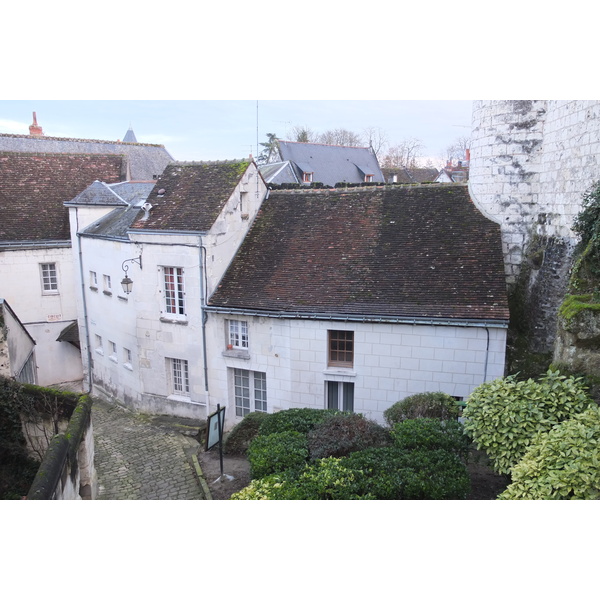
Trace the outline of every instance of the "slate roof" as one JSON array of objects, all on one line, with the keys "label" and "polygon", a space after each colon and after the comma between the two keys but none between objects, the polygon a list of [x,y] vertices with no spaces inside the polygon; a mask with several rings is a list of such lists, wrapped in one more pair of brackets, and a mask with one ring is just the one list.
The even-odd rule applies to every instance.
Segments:
[{"label": "slate roof", "polygon": [[376,158],[369,148],[306,143],[283,141],[279,140],[279,153],[282,161],[291,161],[295,167],[298,180],[302,182],[302,172],[313,172],[313,182],[320,182],[326,185],[333,186],[338,182],[357,183],[364,182],[364,173],[374,175],[373,181],[384,183],[384,178]]},{"label": "slate roof", "polygon": [[9,134],[0,134],[0,152],[43,153],[89,154],[122,155],[126,156],[130,174],[130,179],[139,181],[146,180],[152,180],[162,173],[166,165],[174,160],[173,158],[162,145],[78,139],[41,136],[33,136]]},{"label": "slate roof", "polygon": [[389,317],[423,320],[427,319],[493,321],[506,325],[508,312],[500,227],[483,216],[470,200],[466,186],[420,186],[353,187],[349,189],[273,191],[265,201],[249,233],[209,303],[210,307],[261,311],[276,315],[311,315]]},{"label": "slate roof", "polygon": [[279,184],[290,183],[300,183],[301,180],[298,177],[290,161],[283,161],[285,162],[269,163],[271,164],[261,165],[259,168],[261,174],[267,183]]},{"label": "slate roof", "polygon": [[172,163],[165,169],[148,198],[148,202],[153,206],[148,218],[144,220],[142,214],[133,224],[131,228],[141,230],[180,231],[190,231],[205,232],[209,230],[231,196],[235,188],[251,163],[246,160],[235,161]]},{"label": "slate roof", "polygon": [[123,173],[123,156],[113,155],[57,154],[11,153],[0,153],[0,244],[13,242],[68,241],[70,237],[68,210],[63,204],[67,200],[75,197],[98,178],[111,183],[120,181]]}]

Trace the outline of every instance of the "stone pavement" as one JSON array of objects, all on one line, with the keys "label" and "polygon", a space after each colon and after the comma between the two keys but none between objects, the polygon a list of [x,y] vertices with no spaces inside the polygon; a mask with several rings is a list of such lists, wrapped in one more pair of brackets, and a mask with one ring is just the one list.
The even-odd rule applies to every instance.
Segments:
[{"label": "stone pavement", "polygon": [[[194,459],[200,447],[196,439],[188,433],[198,431],[199,423],[195,430],[179,423],[187,420],[170,417],[154,417],[134,413],[120,406],[95,398],[92,408],[92,417],[95,451],[95,464],[98,480],[98,500],[113,500],[176,499],[193,500],[204,499],[202,480],[194,466]],[[178,431],[185,431],[188,436]]]}]

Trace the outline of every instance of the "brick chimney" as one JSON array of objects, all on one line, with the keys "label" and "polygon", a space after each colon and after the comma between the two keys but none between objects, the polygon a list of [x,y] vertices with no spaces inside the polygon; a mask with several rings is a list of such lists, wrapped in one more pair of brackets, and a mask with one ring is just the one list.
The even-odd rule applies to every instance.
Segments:
[{"label": "brick chimney", "polygon": [[31,136],[44,136],[43,132],[42,127],[38,125],[37,121],[36,112],[33,112],[33,124],[29,126],[29,131]]},{"label": "brick chimney", "polygon": [[468,164],[470,161],[470,149],[466,149],[465,154],[466,152],[466,160]]}]

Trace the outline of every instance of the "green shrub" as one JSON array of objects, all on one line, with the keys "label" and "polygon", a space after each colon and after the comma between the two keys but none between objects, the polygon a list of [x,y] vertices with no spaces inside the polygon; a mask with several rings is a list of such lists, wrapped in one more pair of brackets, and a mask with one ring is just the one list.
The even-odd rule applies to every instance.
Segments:
[{"label": "green shrub", "polygon": [[247,454],[250,465],[250,474],[252,479],[258,479],[270,474],[284,471],[289,469],[300,468],[308,461],[308,442],[305,434],[293,431],[285,431],[264,436],[259,434],[249,445]]},{"label": "green shrub", "polygon": [[318,424],[308,433],[309,449],[311,459],[316,459],[328,457],[340,457],[368,447],[385,445],[390,443],[389,434],[385,428],[373,421],[366,419],[363,415],[350,413],[333,414],[322,422]]},{"label": "green shrub", "polygon": [[305,467],[302,471],[290,471],[271,475],[262,479],[251,482],[247,487],[230,497],[234,500],[257,500],[261,499],[280,500],[337,500],[376,499],[365,488],[365,483],[361,473],[343,466],[338,458],[329,457],[317,461]]},{"label": "green shrub", "polygon": [[441,421],[437,419],[426,419],[422,418],[403,421],[395,425],[391,431],[391,436],[396,447],[407,450],[419,450],[423,449],[432,450],[441,449],[466,459],[470,443],[470,439],[465,432],[462,424],[457,421]]},{"label": "green shrub", "polygon": [[306,434],[318,424],[333,414],[336,414],[340,411],[308,408],[295,408],[281,411],[269,414],[262,422],[259,429],[259,435],[268,435],[274,433],[279,433],[285,431],[295,431]]},{"label": "green shrub", "polygon": [[466,499],[470,489],[470,478],[466,468],[457,455],[440,449],[414,449],[410,450],[396,447],[372,448],[353,453],[342,460],[342,465],[356,472],[362,472],[365,486],[363,492],[368,491],[377,499],[384,500],[402,499],[407,500],[435,500]]},{"label": "green shrub", "polygon": [[521,460],[536,433],[549,431],[554,425],[588,408],[591,402],[579,378],[562,376],[558,371],[549,371],[539,380],[516,381],[515,375],[484,383],[474,390],[468,399],[463,415],[465,419],[465,429],[472,437],[478,448],[486,452],[495,471],[501,474],[509,474],[513,466]]},{"label": "green shrub", "polygon": [[397,423],[410,419],[425,418],[434,418],[444,420],[449,420],[456,419],[459,415],[459,409],[456,400],[450,395],[440,392],[429,392],[425,393],[420,393],[409,396],[395,403],[384,411],[384,417],[389,426],[392,427]]},{"label": "green shrub", "polygon": [[512,470],[512,482],[498,499],[527,499],[532,500],[555,499],[600,499],[600,408],[594,407],[556,425],[550,431],[537,434],[522,459]]},{"label": "green shrub", "polygon": [[258,434],[259,428],[265,417],[267,417],[267,413],[263,412],[249,412],[230,432],[224,440],[223,449],[226,454],[241,455],[246,454],[250,443]]}]

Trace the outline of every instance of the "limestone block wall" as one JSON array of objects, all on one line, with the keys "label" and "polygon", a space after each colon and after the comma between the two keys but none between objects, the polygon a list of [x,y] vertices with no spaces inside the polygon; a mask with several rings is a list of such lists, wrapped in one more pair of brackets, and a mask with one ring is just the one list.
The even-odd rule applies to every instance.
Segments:
[{"label": "limestone block wall", "polygon": [[[396,401],[418,392],[440,391],[459,397],[467,397],[480,383],[503,376],[504,372],[506,329],[477,327],[324,321],[301,319],[277,319],[258,316],[232,316],[210,313],[207,327],[208,343],[215,350],[209,354],[209,390],[213,409],[217,402],[227,407],[227,428],[241,419],[235,419],[233,372],[235,368],[266,374],[268,412],[305,407],[326,408],[325,389],[327,381],[354,383],[354,410],[383,424],[383,411]],[[350,330],[354,332],[354,364],[352,368],[332,368],[327,365],[327,348],[328,330]],[[248,320],[249,348],[247,353],[226,352],[226,318]]]}]

